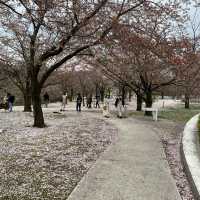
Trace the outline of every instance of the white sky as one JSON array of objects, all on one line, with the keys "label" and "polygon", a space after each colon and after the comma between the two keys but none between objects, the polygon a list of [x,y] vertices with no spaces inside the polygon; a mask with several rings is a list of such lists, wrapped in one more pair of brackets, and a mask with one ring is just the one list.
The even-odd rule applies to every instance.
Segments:
[{"label": "white sky", "polygon": [[[186,26],[187,26],[187,29],[189,33],[192,33],[191,24],[193,22],[195,26],[199,26],[197,25],[200,24],[200,0],[192,0],[194,1],[190,4],[187,3],[187,2],[191,2],[191,0],[182,0],[186,2],[185,7],[189,10],[190,21],[189,22]],[[200,33],[200,29],[198,29],[198,33]]]}]

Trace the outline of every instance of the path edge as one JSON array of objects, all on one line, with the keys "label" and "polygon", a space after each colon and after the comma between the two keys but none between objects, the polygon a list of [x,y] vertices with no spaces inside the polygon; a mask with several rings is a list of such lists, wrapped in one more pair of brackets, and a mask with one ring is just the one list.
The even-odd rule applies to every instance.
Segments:
[{"label": "path edge", "polygon": [[181,158],[183,165],[185,171],[192,190],[195,197],[195,199],[200,200],[200,147],[198,131],[197,125],[198,119],[200,114],[197,114],[189,120],[186,124],[184,128],[181,144],[180,149],[181,154]]},{"label": "path edge", "polygon": [[120,129],[114,124],[112,120],[108,120],[106,121],[104,117],[104,121],[109,124],[116,128],[117,132],[116,137],[107,147],[100,155],[97,159],[91,166],[92,167],[89,167],[88,171],[85,173],[81,179],[74,188],[69,195],[65,200],[74,200],[76,198],[76,194],[75,194],[77,190],[81,187],[82,181],[83,183],[86,178],[87,180],[87,178],[91,172],[90,171],[94,168],[95,168],[99,161],[106,153],[107,152],[119,141],[119,135],[118,135],[120,131]]}]

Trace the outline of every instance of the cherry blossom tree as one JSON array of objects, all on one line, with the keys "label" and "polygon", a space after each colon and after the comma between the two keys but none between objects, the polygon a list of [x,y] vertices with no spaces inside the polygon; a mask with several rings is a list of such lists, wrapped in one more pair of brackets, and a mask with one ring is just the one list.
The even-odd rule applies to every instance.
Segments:
[{"label": "cherry blossom tree", "polygon": [[[142,17],[137,18],[137,21],[125,21],[116,25],[113,29],[111,35],[105,39],[105,48],[99,48],[98,51],[102,53],[94,53],[96,59],[96,63],[108,77],[119,82],[123,86],[131,88],[137,94],[137,110],[141,110],[142,102],[143,100],[147,107],[151,107],[153,102],[152,93],[158,90],[162,87],[176,83],[177,65],[174,63],[173,58],[176,48],[173,37],[172,38],[174,28],[171,23],[170,19],[172,18],[178,22],[182,18],[176,14],[175,14],[177,10],[169,7],[168,5],[163,5],[163,7],[149,7],[148,13],[143,11]],[[145,114],[152,114],[148,112]]]},{"label": "cherry blossom tree", "polygon": [[68,1],[58,0],[37,0],[39,1],[32,0],[28,1],[24,0],[0,0],[0,12],[1,18],[0,22],[1,26],[1,44],[3,44],[3,49],[1,57],[3,57],[12,63],[12,60],[21,62],[26,69],[23,71],[25,71],[30,82],[34,116],[34,126],[39,127],[44,127],[45,125],[41,105],[41,100],[40,96],[43,85],[51,74],[62,65],[80,54],[84,54],[91,50],[91,48],[102,43],[103,38],[107,35],[118,20],[130,12],[135,12],[141,8],[148,1],[144,0],[123,0],[118,2],[107,0],[99,0],[95,1],[91,0],[72,0]]}]

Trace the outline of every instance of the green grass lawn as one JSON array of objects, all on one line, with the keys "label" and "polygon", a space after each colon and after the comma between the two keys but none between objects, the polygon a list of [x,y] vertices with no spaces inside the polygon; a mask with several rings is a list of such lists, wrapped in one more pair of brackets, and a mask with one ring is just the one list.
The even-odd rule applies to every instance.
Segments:
[{"label": "green grass lawn", "polygon": [[200,113],[200,106],[197,107],[192,105],[190,108],[191,109],[186,109],[182,106],[175,108],[167,108],[166,110],[162,111],[159,112],[159,117],[157,118],[161,118],[170,120],[178,122],[186,122],[195,115],[199,113]]},{"label": "green grass lawn", "polygon": [[[185,110],[184,105],[180,105],[177,107],[166,107],[163,111],[159,111],[158,114],[158,119],[166,119],[177,122],[181,122],[185,123],[186,122],[195,115],[199,113],[200,113],[200,104],[191,104],[190,107],[190,109],[186,109]],[[139,112],[135,111],[128,114],[131,116],[143,116],[144,114],[143,110],[142,112]]]}]

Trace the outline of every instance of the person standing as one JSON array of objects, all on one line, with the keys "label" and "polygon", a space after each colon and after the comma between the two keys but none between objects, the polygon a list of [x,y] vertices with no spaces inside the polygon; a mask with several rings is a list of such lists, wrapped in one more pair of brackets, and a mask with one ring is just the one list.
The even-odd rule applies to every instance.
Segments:
[{"label": "person standing", "polygon": [[122,111],[123,107],[122,102],[122,98],[120,97],[119,96],[117,106],[117,110],[118,114],[117,112],[117,117],[122,118]]},{"label": "person standing", "polygon": [[67,92],[65,93],[66,97],[66,104],[68,104],[68,96]]},{"label": "person standing", "polygon": [[45,106],[46,106],[47,109],[49,101],[49,96],[47,92],[46,91],[43,97]]},{"label": "person standing", "polygon": [[67,93],[63,93],[62,98],[62,102],[60,111],[65,111],[66,104],[67,102]]},{"label": "person standing", "polygon": [[77,112],[81,112],[81,108],[82,98],[79,92],[76,100],[76,110]]},{"label": "person standing", "polygon": [[96,107],[100,108],[99,102],[100,100],[100,96],[98,94],[96,97],[96,106],[94,107],[98,108]]},{"label": "person standing", "polygon": [[110,105],[109,98],[105,97],[103,109],[103,116],[109,118],[110,116]]},{"label": "person standing", "polygon": [[9,107],[8,102],[8,93],[6,93],[6,94],[3,98],[3,106],[5,110],[8,110]]},{"label": "person standing", "polygon": [[8,108],[9,112],[12,112],[13,110],[13,106],[15,98],[15,96],[14,96],[9,93],[7,95],[8,104]]},{"label": "person standing", "polygon": [[89,95],[87,98],[87,108],[91,108],[92,100],[92,95]]},{"label": "person standing", "polygon": [[117,108],[119,100],[119,98],[117,97],[114,104],[116,108]]}]

